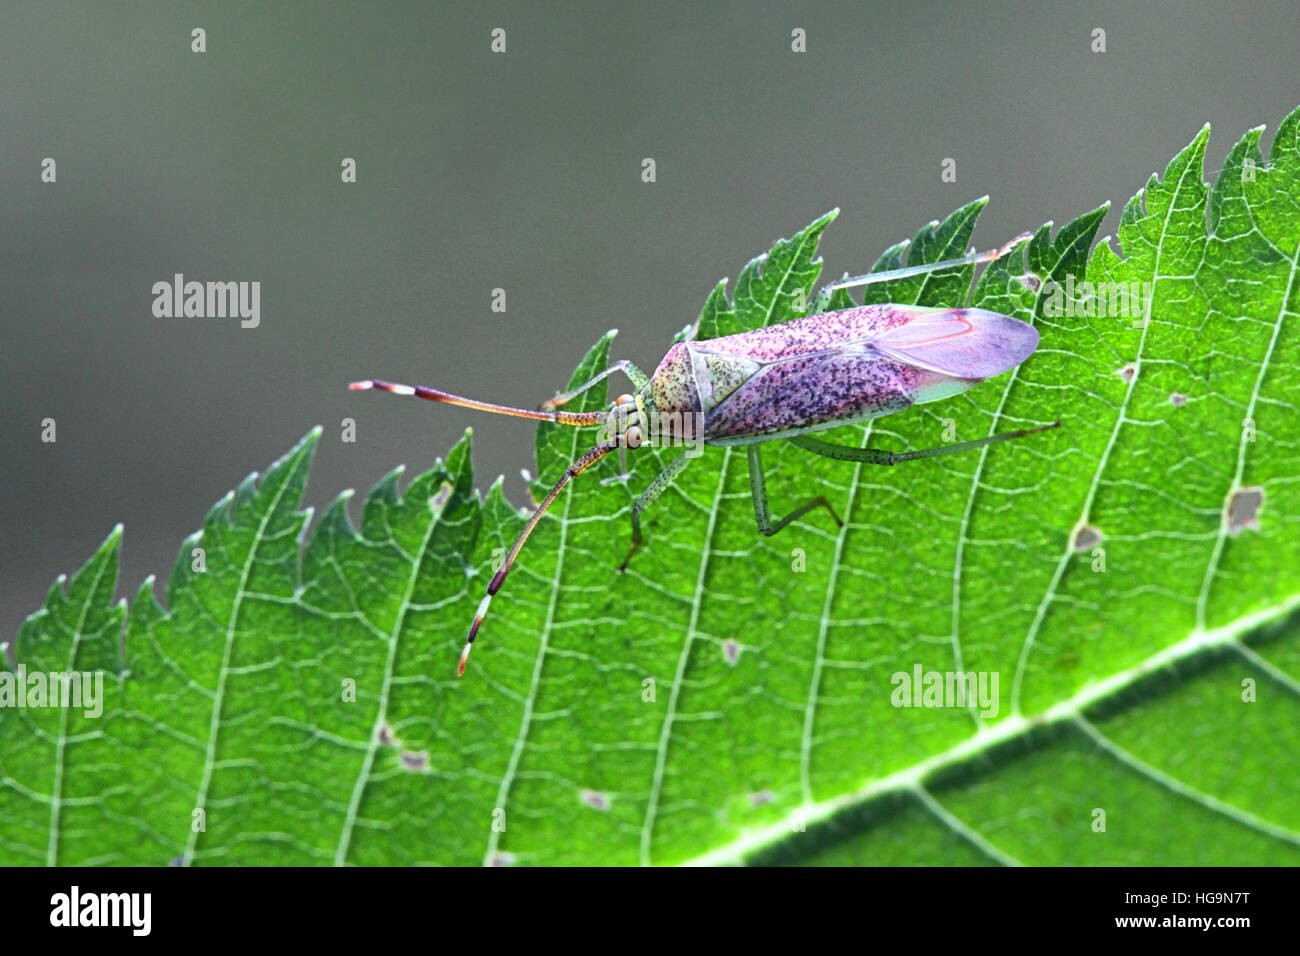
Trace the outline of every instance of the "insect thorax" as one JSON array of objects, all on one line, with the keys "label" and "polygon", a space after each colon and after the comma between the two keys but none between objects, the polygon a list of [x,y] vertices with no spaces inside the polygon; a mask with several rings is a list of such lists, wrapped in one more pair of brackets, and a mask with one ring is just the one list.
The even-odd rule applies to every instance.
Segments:
[{"label": "insect thorax", "polygon": [[762,368],[762,364],[748,357],[709,351],[699,343],[684,342],[673,344],[640,396],[644,434],[653,435],[653,444],[677,444],[703,441],[706,433],[705,423],[711,412],[746,383]]}]

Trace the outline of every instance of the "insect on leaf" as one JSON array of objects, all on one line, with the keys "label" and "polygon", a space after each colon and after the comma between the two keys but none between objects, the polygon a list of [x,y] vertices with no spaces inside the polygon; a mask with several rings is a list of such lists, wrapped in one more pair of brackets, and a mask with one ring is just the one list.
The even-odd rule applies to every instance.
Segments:
[{"label": "insect on leaf", "polygon": [[[765,450],[768,492],[779,515],[820,493],[846,521],[839,529],[818,509],[770,540],[756,534],[743,452],[710,448],[646,516],[647,543],[622,576],[630,503],[668,457],[653,450],[630,456],[624,480],[612,455],[565,493],[529,543],[465,680],[453,668],[485,581],[524,520],[497,487],[475,494],[466,440],[409,485],[394,471],[368,495],[355,530],[340,499],[310,528],[300,502],[315,434],[215,507],[184,549],[164,594],[148,582],[132,601],[120,649],[123,610],[112,602],[118,532],[19,631],[10,668],[105,671],[103,713],[0,707],[0,863],[565,864],[767,863],[1292,864],[1300,863],[1300,695],[1300,325],[1300,111],[1279,128],[1265,165],[1252,130],[1207,187],[1204,131],[1125,206],[1117,239],[1092,246],[1105,206],[1034,238],[974,279],[969,266],[866,288],[872,302],[984,308],[1033,323],[1042,338],[1030,361],[955,398],[831,434],[838,442],[907,451],[1062,419],[1063,427],[1030,440],[889,468],[824,460],[783,444]],[[830,213],[743,268],[731,294],[720,284],[701,312],[701,338],[789,320],[823,280],[816,248]],[[959,257],[970,245],[983,200],[962,208],[881,257],[879,268]],[[546,487],[595,439],[578,429],[538,428],[538,487]],[[615,343],[605,338],[579,364],[574,384],[603,368]],[[1140,308],[1117,315],[1115,289],[1137,291]],[[974,699],[945,696],[968,673]],[[203,545],[208,570],[192,571],[189,553]],[[599,388],[574,407],[599,407]]]}]

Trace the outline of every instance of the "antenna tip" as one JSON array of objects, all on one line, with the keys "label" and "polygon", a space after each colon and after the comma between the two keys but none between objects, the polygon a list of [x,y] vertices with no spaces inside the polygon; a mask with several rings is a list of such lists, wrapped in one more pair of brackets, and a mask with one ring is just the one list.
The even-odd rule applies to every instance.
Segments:
[{"label": "antenna tip", "polygon": [[351,383],[350,382],[349,389],[354,390],[366,390],[374,388],[374,382],[370,380],[366,380],[364,381],[359,381]]},{"label": "antenna tip", "polygon": [[464,648],[460,657],[457,670],[457,676],[462,677],[466,669],[468,657],[472,648],[472,643],[467,643]]}]

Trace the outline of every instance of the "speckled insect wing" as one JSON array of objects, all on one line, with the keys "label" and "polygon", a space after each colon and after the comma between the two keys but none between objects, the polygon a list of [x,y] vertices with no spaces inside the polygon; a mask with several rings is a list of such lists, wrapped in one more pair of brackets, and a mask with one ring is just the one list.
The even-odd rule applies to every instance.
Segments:
[{"label": "speckled insect wing", "polygon": [[763,365],[716,407],[707,409],[706,439],[715,444],[743,444],[811,431],[820,431],[897,412],[913,405],[948,398],[1019,364],[1034,351],[1039,337],[1034,327],[1004,315],[973,308],[943,310],[888,305],[862,307],[803,318],[749,333],[694,344],[696,351],[751,358]]}]

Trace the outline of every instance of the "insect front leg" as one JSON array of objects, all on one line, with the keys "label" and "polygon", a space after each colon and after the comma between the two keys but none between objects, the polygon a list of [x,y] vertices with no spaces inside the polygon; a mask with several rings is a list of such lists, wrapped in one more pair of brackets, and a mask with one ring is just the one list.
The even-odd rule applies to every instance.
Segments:
[{"label": "insect front leg", "polygon": [[630,550],[619,568],[620,573],[626,571],[628,564],[643,542],[643,537],[640,524],[640,516],[676,479],[689,463],[689,458],[684,451],[655,477],[634,503],[632,509],[632,540]]},{"label": "insect front leg", "polygon": [[889,281],[951,268],[978,263],[990,262],[1007,254],[1032,237],[1029,232],[1016,237],[1000,248],[937,262],[905,267],[833,280],[822,287],[814,303],[813,315],[826,311],[834,292],[840,289],[855,288],[882,281]]},{"label": "insect front leg", "polygon": [[880,449],[852,447],[829,442],[808,435],[792,436],[788,440],[799,447],[818,455],[837,460],[861,462],[882,465],[893,465],[904,461],[937,457],[969,451],[986,445],[1020,438],[1060,427],[1060,420],[1044,426],[1008,432],[956,444],[904,452],[893,452]]},{"label": "insect front leg", "polygon": [[828,501],[823,496],[817,496],[774,523],[770,515],[758,443],[747,447],[752,499],[758,528],[761,533],[769,537],[775,534],[816,507],[825,507],[838,526],[843,526],[843,522]]},{"label": "insect front leg", "polygon": [[640,391],[649,381],[648,376],[628,360],[620,360],[611,365],[601,373],[574,389],[557,395],[542,404],[541,408],[547,410],[559,407],[598,384],[609,376],[617,372],[622,372],[628,377],[636,391]]}]

